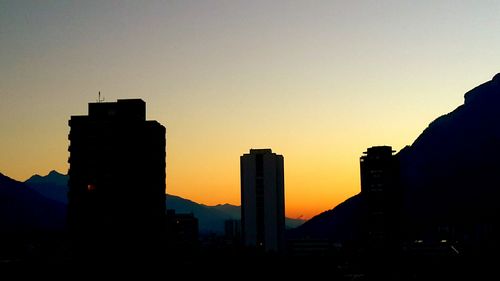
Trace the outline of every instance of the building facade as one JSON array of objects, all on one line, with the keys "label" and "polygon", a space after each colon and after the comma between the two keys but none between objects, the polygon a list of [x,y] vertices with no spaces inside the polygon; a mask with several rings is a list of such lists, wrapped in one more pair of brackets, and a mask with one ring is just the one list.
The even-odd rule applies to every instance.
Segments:
[{"label": "building facade", "polygon": [[241,245],[241,220],[235,219],[228,219],[224,221],[224,235],[226,240],[226,244],[234,246]]},{"label": "building facade", "polygon": [[271,149],[250,149],[250,153],[240,157],[241,179],[241,210],[243,242],[245,246],[261,248],[267,251],[271,251],[280,252],[284,250],[285,213],[284,194],[284,165],[283,156],[273,153]]},{"label": "building facade", "polygon": [[193,213],[176,213],[176,211],[172,209],[167,210],[166,223],[167,242],[170,249],[179,249],[184,250],[191,249],[198,245],[199,226],[199,222]]},{"label": "building facade", "polygon": [[92,251],[113,253],[130,252],[156,246],[151,245],[161,240],[164,228],[165,212],[166,164],[166,128],[157,122],[146,120],[146,103],[139,99],[128,99],[115,102],[104,102],[90,103],[87,116],[72,116],[69,122],[70,129],[69,138],[69,161],[68,226],[77,248],[87,253]]},{"label": "building facade", "polygon": [[361,185],[361,194],[366,206],[365,240],[371,250],[386,250],[390,243],[394,242],[395,232],[397,227],[398,204],[400,201],[400,193],[398,181],[399,177],[399,164],[391,146],[375,146],[368,149],[360,159]]}]

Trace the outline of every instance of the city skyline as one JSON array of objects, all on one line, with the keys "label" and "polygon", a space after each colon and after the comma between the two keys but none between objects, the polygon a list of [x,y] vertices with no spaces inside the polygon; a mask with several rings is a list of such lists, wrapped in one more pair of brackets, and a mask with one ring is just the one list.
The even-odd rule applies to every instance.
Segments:
[{"label": "city skyline", "polygon": [[451,111],[463,102],[463,94],[478,85],[489,80],[498,72],[500,40],[499,3],[484,1],[453,2],[449,1],[423,1],[418,3],[321,1],[314,4],[284,1],[268,2],[156,2],[140,3],[121,1],[91,2],[12,2],[0,2],[0,37],[3,43],[0,59],[0,130],[0,172],[19,180],[56,170],[67,173],[67,119],[72,115],[86,112],[82,105],[96,100],[99,90],[108,101],[133,97],[144,99],[148,105],[148,118],[157,120],[167,127],[167,192],[210,205],[225,203],[239,205],[239,173],[238,156],[250,148],[271,147],[286,157],[285,175],[287,216],[309,218],[340,203],[360,191],[358,156],[367,148],[376,145],[390,145],[397,151],[413,142],[432,120]]}]

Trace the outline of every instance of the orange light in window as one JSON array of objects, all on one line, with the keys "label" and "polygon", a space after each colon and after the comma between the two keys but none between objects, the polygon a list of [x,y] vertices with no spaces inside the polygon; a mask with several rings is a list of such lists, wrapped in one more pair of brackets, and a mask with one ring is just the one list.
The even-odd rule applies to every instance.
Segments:
[{"label": "orange light in window", "polygon": [[87,186],[87,190],[90,191],[94,191],[96,188],[97,187],[93,184],[88,184]]}]

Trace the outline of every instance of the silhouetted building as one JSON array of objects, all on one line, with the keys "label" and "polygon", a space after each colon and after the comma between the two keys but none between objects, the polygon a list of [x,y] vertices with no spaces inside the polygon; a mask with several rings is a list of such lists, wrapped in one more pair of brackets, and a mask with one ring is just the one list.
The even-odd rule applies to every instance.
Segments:
[{"label": "silhouetted building", "polygon": [[371,249],[386,249],[388,243],[393,237],[395,230],[397,211],[399,188],[398,182],[399,174],[398,163],[391,146],[377,146],[369,148],[360,159],[361,183],[361,195],[366,205],[366,241]]},{"label": "silhouetted building", "polygon": [[199,228],[198,219],[191,213],[176,213],[174,209],[169,209],[166,216],[167,222],[166,230],[167,232],[167,241],[170,246],[179,248],[192,247],[197,245],[198,241]]},{"label": "silhouetted building", "polygon": [[227,242],[234,245],[241,244],[241,220],[232,219],[224,220],[224,224],[225,236]]},{"label": "silhouetted building", "polygon": [[105,102],[89,103],[88,116],[72,116],[69,122],[70,129],[69,164],[68,224],[76,245],[78,254],[84,253],[99,256],[141,252],[156,248],[163,237],[165,214],[166,158],[166,128],[155,121],[146,121],[146,103],[139,99],[128,99],[115,102]]},{"label": "silhouetted building", "polygon": [[250,153],[240,157],[241,173],[241,207],[242,228],[244,245],[249,246],[254,246],[269,251],[282,251],[284,247],[285,215],[284,214],[284,175],[283,156],[273,153],[271,149],[250,149]]}]

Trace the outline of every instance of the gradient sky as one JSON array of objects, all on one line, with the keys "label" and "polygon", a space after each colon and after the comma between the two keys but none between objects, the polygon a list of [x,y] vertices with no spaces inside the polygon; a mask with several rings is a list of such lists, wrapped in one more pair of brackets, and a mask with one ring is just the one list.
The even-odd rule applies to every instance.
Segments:
[{"label": "gradient sky", "polygon": [[500,1],[185,1],[0,1],[0,172],[22,181],[36,173],[44,175],[53,169],[67,173],[69,116],[87,114],[87,103],[96,100],[99,90],[109,102],[124,98],[142,98],[147,102],[148,118],[157,120],[167,127],[167,192],[207,204],[228,203],[240,205],[239,156],[252,148],[269,148],[285,157],[286,214],[291,217],[309,217],[335,206],[360,191],[359,158],[366,148],[375,145],[391,145],[397,150],[412,142],[433,119],[452,110],[462,103],[464,92],[490,79],[500,70]]}]

